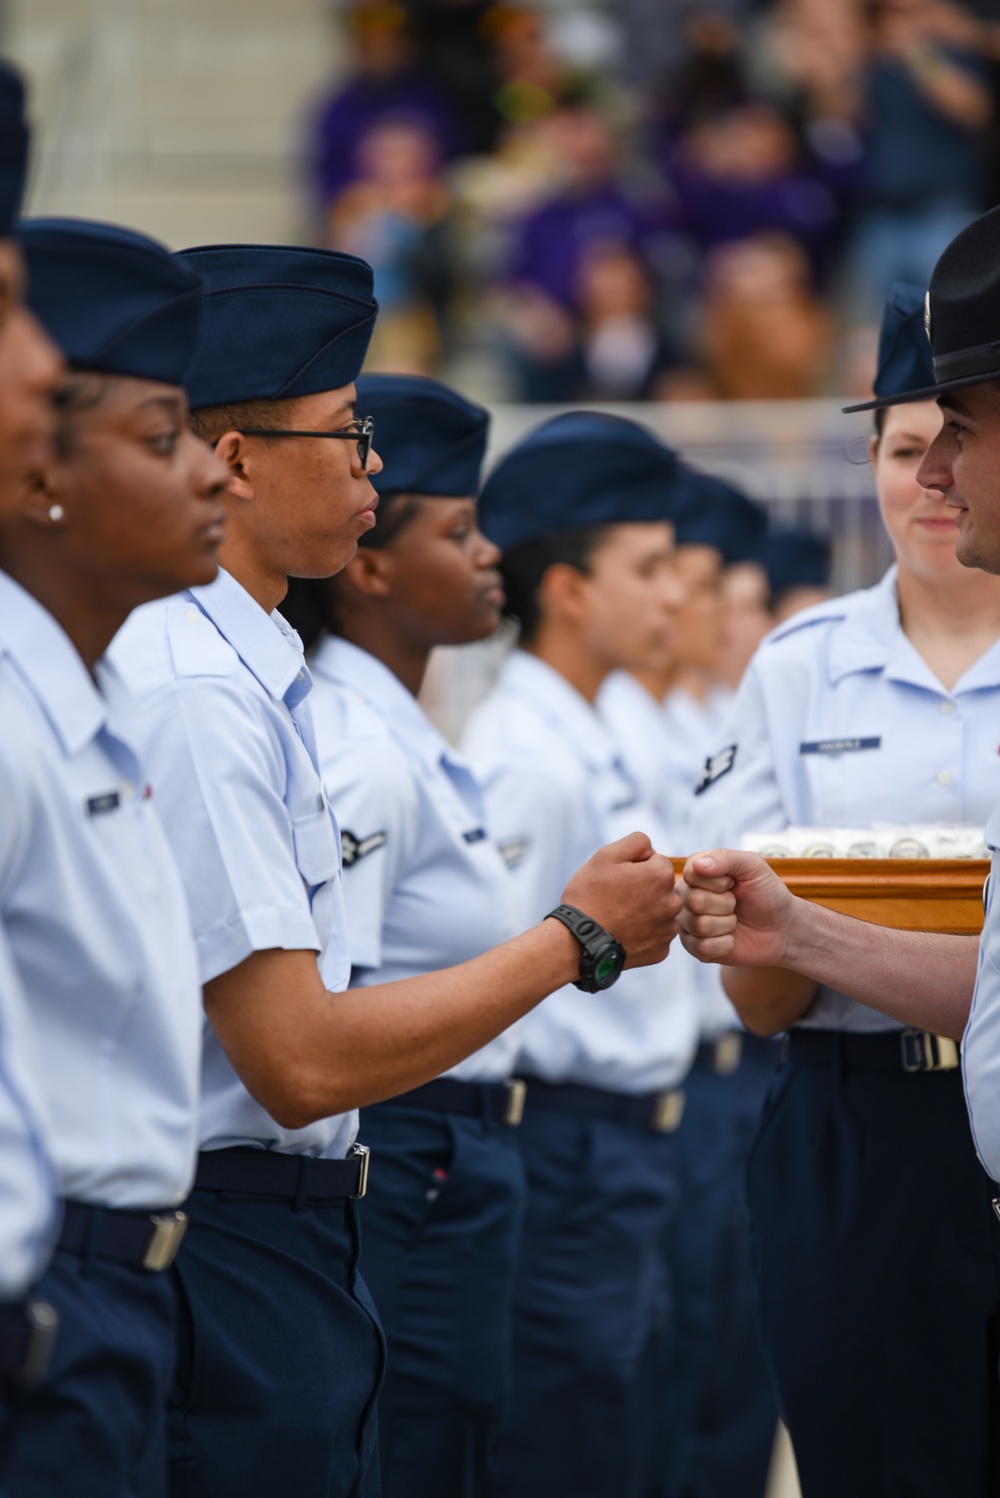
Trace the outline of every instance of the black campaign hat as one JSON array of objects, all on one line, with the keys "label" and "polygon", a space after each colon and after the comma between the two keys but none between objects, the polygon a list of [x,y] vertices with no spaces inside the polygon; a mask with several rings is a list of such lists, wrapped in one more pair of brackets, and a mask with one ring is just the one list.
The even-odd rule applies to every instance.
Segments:
[{"label": "black campaign hat", "polygon": [[927,293],[921,288],[904,283],[898,283],[893,286],[884,310],[879,340],[878,369],[874,383],[875,399],[843,408],[845,414],[882,408],[926,398],[926,391],[935,379],[933,356],[926,329],[926,311]]},{"label": "black campaign hat", "polygon": [[907,401],[933,399],[946,392],[1000,378],[1000,207],[995,207],[972,222],[945,248],[932,273],[926,305],[926,328],[932,349],[935,384],[908,392]]}]

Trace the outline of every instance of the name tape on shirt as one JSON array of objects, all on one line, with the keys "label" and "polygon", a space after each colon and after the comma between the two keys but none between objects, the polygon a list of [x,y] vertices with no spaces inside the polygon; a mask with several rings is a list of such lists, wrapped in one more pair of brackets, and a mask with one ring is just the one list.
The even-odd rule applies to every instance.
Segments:
[{"label": "name tape on shirt", "polygon": [[478,827],[463,833],[463,840],[468,844],[474,844],[487,839],[487,834],[486,829],[482,827]]},{"label": "name tape on shirt", "polygon": [[737,745],[733,744],[723,748],[714,755],[706,759],[703,778],[696,788],[694,794],[699,796],[713,784],[733,769],[737,752]]},{"label": "name tape on shirt", "polygon": [[498,843],[498,850],[509,868],[514,870],[523,860],[531,845],[531,840],[525,836],[511,839]]},{"label": "name tape on shirt", "polygon": [[385,830],[378,831],[363,838],[359,838],[348,830],[341,828],[342,864],[345,869],[351,867],[361,859],[385,845],[387,841],[387,834]]},{"label": "name tape on shirt", "polygon": [[121,804],[121,797],[119,791],[110,791],[88,798],[85,802],[85,811],[87,816],[91,817],[109,813],[119,808]]},{"label": "name tape on shirt", "polygon": [[830,755],[880,749],[881,745],[881,736],[848,738],[801,742],[799,749],[800,755]]}]

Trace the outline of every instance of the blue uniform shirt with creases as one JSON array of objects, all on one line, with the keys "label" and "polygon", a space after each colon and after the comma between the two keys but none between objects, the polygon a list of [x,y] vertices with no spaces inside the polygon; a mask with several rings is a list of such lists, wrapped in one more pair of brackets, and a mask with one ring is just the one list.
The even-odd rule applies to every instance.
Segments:
[{"label": "blue uniform shirt with creases", "polygon": [[0,1303],[21,1298],[45,1268],[58,1222],[57,1181],[50,1157],[51,1142],[39,1080],[40,1062],[28,1008],[5,933],[0,926],[0,1162]]},{"label": "blue uniform shirt with creases", "polygon": [[[414,697],[383,662],[347,641],[328,637],[311,657],[314,686],[312,701],[322,774],[344,840],[344,887],[351,937],[352,985],[365,986],[449,967],[473,958],[516,936],[524,927],[514,881],[487,828],[484,800],[470,769],[427,718]],[[511,1028],[447,1073],[462,1080],[495,1081],[510,1077],[517,1049],[516,1027]]]},{"label": "blue uniform shirt with creases", "polygon": [[[599,713],[553,667],[519,649],[508,658],[496,687],[472,716],[462,746],[484,789],[489,825],[507,857],[520,890],[526,921],[539,921],[560,901],[564,886],[574,871],[603,845],[636,831],[646,831],[659,852],[669,852],[669,835],[653,806],[646,801]],[[556,991],[521,1022],[517,1069],[551,1082],[573,1082],[634,1095],[674,1088],[687,1072],[697,1043],[698,1005],[690,986],[680,978],[671,954],[664,964],[627,970],[608,994],[585,994],[570,984]]]},{"label": "blue uniform shirt with creases", "polygon": [[[984,653],[948,692],[902,631],[894,566],[877,586],[826,602],[795,616],[767,637],[750,663],[698,799],[698,828],[702,847],[737,846],[742,832],[777,831],[791,824],[864,828],[876,823],[961,822],[985,824],[1000,794],[1000,641]],[[864,1032],[899,1028],[895,1021],[822,986],[802,1025]]]},{"label": "blue uniform shirt with creases", "polygon": [[[155,778],[160,809],[188,892],[203,983],[237,966],[257,950],[315,950],[326,990],[344,990],[351,971],[341,880],[339,835],[319,775],[308,695],[312,684],[298,636],[277,612],[268,615],[230,574],[222,570],[215,582],[137,610],[115,640],[112,654],[142,705],[145,751]],[[333,1116],[295,1130],[282,1127],[246,1091],[206,1020],[202,1078],[201,1149],[248,1145],[316,1156],[343,1158],[356,1136],[357,1112]]]},{"label": "blue uniform shirt with creases", "polygon": [[187,903],[136,745],[134,705],[111,666],[101,661],[93,679],[57,621],[13,580],[0,572],[0,914],[31,1015],[40,1060],[39,1075],[61,1194],[69,1199],[123,1209],[174,1206],[186,1197],[194,1171],[201,1018],[200,994]]}]

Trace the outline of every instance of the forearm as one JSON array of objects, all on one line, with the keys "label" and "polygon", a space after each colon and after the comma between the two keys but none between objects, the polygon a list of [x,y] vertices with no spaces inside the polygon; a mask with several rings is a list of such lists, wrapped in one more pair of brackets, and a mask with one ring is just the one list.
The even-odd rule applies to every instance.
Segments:
[{"label": "forearm", "polygon": [[330,1064],[324,1089],[327,1095],[317,1109],[317,1116],[379,1101],[426,1082],[479,1049],[531,1010],[545,996],[579,976],[580,948],[574,937],[560,922],[549,920],[500,947],[454,968],[328,996]]},{"label": "forearm", "polygon": [[282,1126],[293,1128],[402,1093],[440,1074],[508,1028],[545,996],[578,976],[580,948],[572,934],[559,922],[548,919],[511,942],[456,967],[390,983],[333,993],[323,988],[313,951],[258,951],[239,966],[205,985],[205,1009],[230,1061],[250,1093]]},{"label": "forearm", "polygon": [[960,1040],[968,1020],[977,966],[978,940],[973,937],[898,931],[858,921],[797,899],[782,956],[782,967],[834,988],[896,1020]]},{"label": "forearm", "polygon": [[801,1018],[811,1005],[817,986],[814,980],[801,974],[778,968],[725,967],[720,970],[725,990],[745,1026],[756,1034],[770,1036],[787,1029]]}]

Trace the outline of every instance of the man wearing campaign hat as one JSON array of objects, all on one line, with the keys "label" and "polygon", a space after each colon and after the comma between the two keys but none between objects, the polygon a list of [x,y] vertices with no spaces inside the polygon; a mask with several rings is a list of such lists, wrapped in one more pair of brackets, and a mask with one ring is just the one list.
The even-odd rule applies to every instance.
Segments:
[{"label": "man wearing campaign hat", "polygon": [[[991,1492],[996,1488],[998,1241],[989,1201],[995,1190],[976,1160],[968,1130],[956,1040],[963,1039],[966,1091],[980,1157],[993,1176],[1000,1174],[995,1080],[997,1004],[994,959],[997,905],[990,888],[982,946],[970,938],[879,930],[793,899],[760,858],[722,849],[690,860],[686,872],[690,950],[727,965],[726,986],[747,1025],[764,1033],[787,1032],[783,1065],[772,1085],[747,1172],[762,1330],[806,1498],[903,1490]],[[972,224],[943,254],[930,284],[930,347],[918,288],[894,287],[883,326],[872,454],[881,509],[898,561],[878,586],[807,610],[773,632],[755,658],[731,719],[727,751],[703,796],[705,845],[732,843],[745,831],[776,832],[791,823],[866,828],[879,822],[986,821],[986,842],[998,844],[996,722],[1000,675],[1000,581],[1000,509],[995,467],[1000,445],[1000,397],[982,334],[1000,330],[995,287],[1000,212]],[[931,1296],[916,1324],[912,1304],[925,1299],[929,1263],[951,1290],[942,1306]]]},{"label": "man wearing campaign hat", "polygon": [[[117,642],[116,657],[140,697],[159,804],[187,886],[199,952],[207,1018],[202,1078],[201,1153],[189,1211],[194,1226],[176,1271],[186,1326],[172,1411],[172,1482],[185,1497],[267,1492],[361,1498],[379,1490],[374,1409],[385,1353],[375,1310],[358,1270],[357,1200],[365,1193],[369,1151],[357,1142],[357,1108],[426,1083],[490,1040],[554,988],[581,972],[587,946],[554,920],[456,969],[347,992],[352,965],[341,875],[342,843],[321,779],[302,643],[277,611],[291,576],[326,577],[342,569],[374,522],[381,462],[372,449],[372,421],[356,415],[356,384],[376,310],[369,266],[334,252],[263,246],[217,246],[186,252],[181,261],[205,274],[208,286],[200,350],[188,379],[194,425],[229,466],[230,522],[218,582],[137,614]],[[566,897],[594,918],[615,977],[623,962],[604,926],[610,926],[633,962],[660,960],[670,942],[671,869],[638,837],[599,856],[567,886]]]},{"label": "man wearing campaign hat", "polygon": [[[0,1151],[4,1160],[0,1181],[0,1481],[12,1431],[17,1386],[42,1374],[56,1318],[50,1305],[30,1293],[50,1255],[58,1222],[56,1212],[57,1185],[50,1158],[51,1146],[38,1074],[39,1062],[32,1043],[28,1004],[4,933],[0,925]],[[0,515],[17,500],[24,466],[48,455],[54,424],[51,398],[61,371],[57,351],[23,302],[23,263],[10,233],[23,190],[29,137],[24,118],[24,89],[19,75],[0,62]]]},{"label": "man wearing campaign hat", "polygon": [[[380,496],[378,525],[364,536],[357,555],[337,578],[294,582],[282,611],[318,642],[309,657],[320,764],[345,847],[344,890],[351,934],[352,986],[363,987],[452,965],[489,949],[523,929],[515,885],[487,824],[481,793],[466,763],[423,714],[418,699],[432,649],[480,641],[496,632],[504,605],[496,547],[477,530],[476,502],[489,425],[488,413],[436,379],[375,373],[357,380],[358,399],[375,421],[384,465],[374,481]],[[426,1085],[362,1111],[360,1130],[379,1162],[363,1206],[364,1272],[386,1330],[389,1360],[378,1412],[384,1498],[475,1498],[491,1489],[491,1468],[509,1390],[513,1266],[524,1201],[523,1170],[515,1138],[523,1101],[523,1083],[511,1077],[517,1046],[515,1027]],[[314,613],[302,613],[303,592]]]},{"label": "man wearing campaign hat", "polygon": [[[498,1492],[511,1498],[565,1492],[579,1496],[645,1493],[652,1425],[659,1418],[658,1385],[671,1332],[666,1247],[676,1192],[676,1131],[683,1112],[682,1083],[696,1045],[697,1001],[672,957],[665,968],[626,976],[613,1007],[564,987],[530,1016],[520,1030],[517,1071],[527,1084],[524,1118],[517,1134],[528,1176],[528,1206],[515,1286],[513,1410],[502,1442]],[[603,681],[614,669],[638,669],[660,658],[681,596],[673,571],[673,517],[684,478],[675,455],[639,424],[578,411],[543,423],[502,459],[484,486],[480,504],[484,532],[500,546],[508,610],[521,624],[520,646],[505,664],[498,685],[472,717],[463,746],[485,787],[488,822],[507,853],[529,920],[548,909],[566,871],[606,839],[639,825],[667,852],[672,839],[594,704]]]},{"label": "man wearing campaign hat", "polygon": [[183,1204],[194,1171],[201,1012],[194,947],[184,895],[135,741],[132,705],[104,652],[133,606],[216,576],[225,468],[188,430],[181,379],[196,344],[202,280],[147,237],[104,225],[40,219],[15,226],[28,270],[32,310],[68,355],[70,367],[60,386],[55,447],[32,462],[15,502],[0,509],[0,793],[6,834],[0,842],[0,909],[16,974],[27,996],[62,1208],[54,1255],[38,1286],[61,1321],[49,1371],[19,1398],[8,1480],[10,1493],[106,1498],[166,1491],[165,1411],[175,1352],[174,1298],[166,1271],[184,1236]]}]

